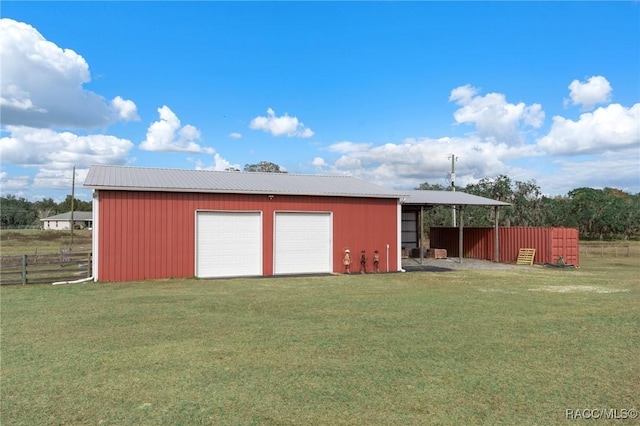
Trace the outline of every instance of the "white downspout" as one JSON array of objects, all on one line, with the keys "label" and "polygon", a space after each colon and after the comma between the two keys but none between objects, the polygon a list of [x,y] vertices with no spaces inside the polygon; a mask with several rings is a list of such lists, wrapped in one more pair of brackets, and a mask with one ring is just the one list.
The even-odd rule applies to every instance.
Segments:
[{"label": "white downspout", "polygon": [[402,267],[402,249],[401,251],[402,243],[402,203],[404,200],[403,198],[398,200],[397,209],[397,239],[396,243],[397,265],[397,271],[402,272],[406,272]]},{"label": "white downspout", "polygon": [[82,283],[94,280],[94,277],[92,276],[90,277],[88,277],[77,280],[71,281],[66,281],[56,282],[52,283],[52,285],[56,285],[73,284]]},{"label": "white downspout", "polygon": [[93,193],[92,206],[92,217],[93,221],[92,228],[92,277],[94,277],[94,281],[98,282],[98,278],[99,242],[99,234],[100,220],[99,214],[100,210],[99,195],[99,190],[94,189]]},{"label": "white downspout", "polygon": [[83,283],[90,281],[97,281],[97,267],[98,237],[98,211],[99,213],[98,206],[99,202],[98,191],[94,190],[93,192],[92,217],[92,267],[91,276],[89,277],[71,281],[61,281],[52,283],[52,285],[59,285]]},{"label": "white downspout", "polygon": [[390,245],[388,244],[386,244],[386,271],[388,274],[389,270],[389,253]]}]

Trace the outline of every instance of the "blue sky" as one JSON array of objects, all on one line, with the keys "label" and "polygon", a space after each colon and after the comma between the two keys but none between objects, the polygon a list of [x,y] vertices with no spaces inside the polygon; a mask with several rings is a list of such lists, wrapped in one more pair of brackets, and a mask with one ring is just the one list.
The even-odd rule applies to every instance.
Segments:
[{"label": "blue sky", "polygon": [[[535,180],[546,195],[564,195],[575,187],[614,187],[633,193],[640,193],[640,3],[634,2],[175,2],[2,2],[0,29],[1,83],[0,180],[3,194],[13,194],[33,200],[48,196],[61,201],[70,191],[72,166],[76,167],[79,185],[91,164],[222,170],[262,161],[275,162],[294,174],[348,174],[395,189],[411,189],[423,182],[447,184],[451,153],[456,155],[456,184],[461,186],[505,174],[517,181]],[[77,197],[89,200],[91,192],[78,186]]]}]

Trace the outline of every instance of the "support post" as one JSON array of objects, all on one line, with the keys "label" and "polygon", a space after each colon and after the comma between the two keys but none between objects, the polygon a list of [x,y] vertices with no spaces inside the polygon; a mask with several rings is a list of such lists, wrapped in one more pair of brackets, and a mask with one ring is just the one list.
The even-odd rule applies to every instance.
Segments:
[{"label": "support post", "polygon": [[459,263],[462,264],[463,258],[463,219],[464,207],[460,205],[459,224]]},{"label": "support post", "polygon": [[[451,173],[450,171],[451,185],[452,190],[454,193],[456,189],[455,186],[455,162],[458,158],[453,154],[452,153],[450,157],[451,161]],[[452,207],[452,226],[456,228],[456,207],[454,204]]]},{"label": "support post", "polygon": [[74,220],[74,209],[75,187],[75,165],[73,166],[72,177],[72,184],[71,201],[70,222],[71,220],[70,227],[70,241],[71,251],[73,251],[74,237],[74,229],[75,225]]},{"label": "support post", "polygon": [[494,219],[495,217],[494,226],[494,262],[497,262],[496,263],[500,261],[499,254],[499,206],[494,206]]},{"label": "support post", "polygon": [[22,283],[24,286],[27,282],[27,255],[25,254],[23,255],[22,256]]},{"label": "support post", "polygon": [[420,245],[419,243],[420,257],[421,265],[425,264],[424,263],[424,238],[423,240],[424,234],[424,206],[421,205],[420,216],[420,239],[419,237]]}]

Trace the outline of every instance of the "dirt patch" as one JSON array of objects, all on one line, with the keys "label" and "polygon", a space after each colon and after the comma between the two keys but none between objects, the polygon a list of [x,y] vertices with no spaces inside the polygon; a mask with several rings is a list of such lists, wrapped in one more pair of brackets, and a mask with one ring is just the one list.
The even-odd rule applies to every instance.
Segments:
[{"label": "dirt patch", "polygon": [[603,294],[622,292],[628,292],[628,289],[616,289],[594,286],[543,286],[535,288],[528,289],[528,291],[542,291],[559,293],[580,292],[593,292]]},{"label": "dirt patch", "polygon": [[518,291],[509,290],[498,288],[480,288],[479,291],[486,293],[497,293],[512,294],[516,294],[517,292]]},{"label": "dirt patch", "polygon": [[402,268],[409,272],[416,271],[423,271],[442,272],[456,270],[472,270],[495,269],[508,269],[523,268],[523,266],[518,266],[511,264],[498,263],[490,261],[477,259],[463,259],[461,264],[458,258],[451,258],[441,259],[427,258],[423,259],[415,258],[402,259]]}]

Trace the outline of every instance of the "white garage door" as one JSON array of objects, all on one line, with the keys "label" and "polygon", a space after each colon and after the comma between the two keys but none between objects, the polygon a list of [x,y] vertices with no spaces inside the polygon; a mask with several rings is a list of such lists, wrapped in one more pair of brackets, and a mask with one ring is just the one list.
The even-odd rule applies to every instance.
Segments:
[{"label": "white garage door", "polygon": [[262,237],[261,216],[260,212],[198,212],[196,226],[196,276],[205,277],[255,276],[262,275]]},{"label": "white garage door", "polygon": [[274,274],[321,273],[332,272],[332,222],[330,213],[275,213],[275,225]]}]

